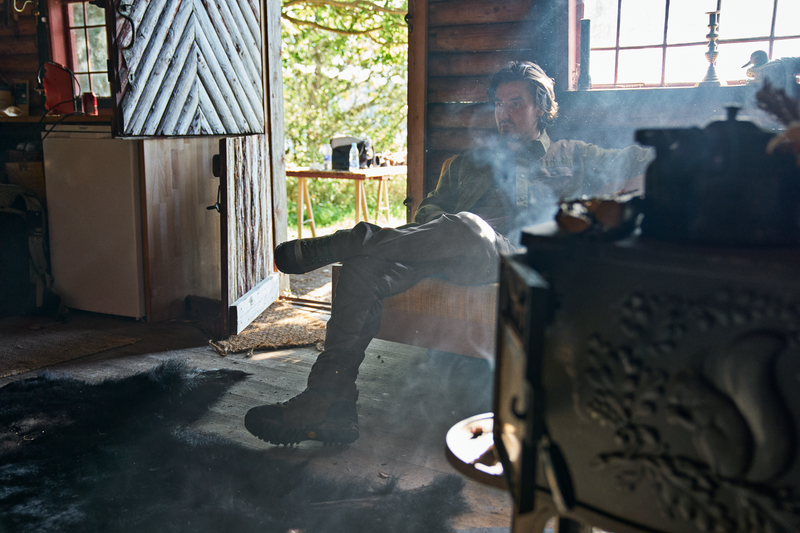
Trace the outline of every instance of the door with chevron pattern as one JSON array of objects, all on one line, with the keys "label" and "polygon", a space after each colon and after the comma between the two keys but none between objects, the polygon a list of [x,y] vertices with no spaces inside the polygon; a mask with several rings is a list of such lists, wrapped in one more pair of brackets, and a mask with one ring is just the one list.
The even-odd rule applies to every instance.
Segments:
[{"label": "door with chevron pattern", "polygon": [[[107,0],[106,17],[114,105],[114,137],[156,139],[155,144],[172,142],[166,138],[210,136],[220,138],[214,173],[220,180],[220,193],[214,206],[220,215],[221,312],[216,334],[221,337],[240,332],[278,297],[280,286],[287,281],[275,272],[272,257],[274,243],[285,241],[286,215],[282,79],[280,49],[280,0]],[[166,165],[185,180],[208,178],[192,174],[197,168],[182,166],[174,159]],[[212,198],[198,198],[179,206],[184,209],[205,209]],[[152,177],[145,175],[146,188]]]},{"label": "door with chevron pattern", "polygon": [[263,29],[262,5],[259,0],[112,0],[108,2],[107,19],[112,79],[115,101],[115,135],[121,137],[208,135],[239,135],[265,132]]}]

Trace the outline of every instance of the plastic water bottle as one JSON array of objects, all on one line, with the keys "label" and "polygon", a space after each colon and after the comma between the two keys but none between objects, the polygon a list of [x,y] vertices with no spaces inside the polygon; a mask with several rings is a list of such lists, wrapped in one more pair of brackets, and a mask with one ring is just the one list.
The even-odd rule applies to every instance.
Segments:
[{"label": "plastic water bottle", "polygon": [[357,143],[352,143],[349,154],[349,170],[352,172],[357,172],[359,169],[359,156],[357,147]]},{"label": "plastic water bottle", "polygon": [[322,145],[320,150],[323,156],[323,169],[327,171],[331,170],[332,166],[332,147],[328,144],[324,144],[326,145]]}]

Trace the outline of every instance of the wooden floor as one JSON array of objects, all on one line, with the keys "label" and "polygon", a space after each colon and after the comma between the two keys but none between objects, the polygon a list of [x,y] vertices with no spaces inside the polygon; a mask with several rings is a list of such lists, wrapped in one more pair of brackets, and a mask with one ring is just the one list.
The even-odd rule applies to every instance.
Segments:
[{"label": "wooden floor", "polygon": [[[285,400],[303,390],[308,372],[318,353],[313,347],[254,353],[251,358],[239,353],[222,357],[207,344],[207,337],[194,325],[179,321],[156,324],[143,324],[128,320],[85,314],[70,318],[73,322],[96,323],[97,327],[142,339],[135,344],[52,366],[49,370],[89,381],[126,375],[147,369],[168,358],[179,358],[200,369],[233,368],[249,372],[252,376],[237,385],[195,425],[197,429],[218,434],[252,448],[262,450],[266,456],[293,462],[308,461],[311,467],[335,478],[359,477],[376,484],[390,476],[398,477],[402,488],[411,488],[427,484],[438,475],[457,473],[444,456],[445,434],[452,425],[465,418],[491,410],[491,371],[487,361],[449,354],[431,353],[423,349],[377,340],[370,345],[358,382],[359,388],[360,439],[349,446],[325,446],[315,442],[305,442],[293,447],[279,447],[266,444],[252,436],[243,426],[243,417],[249,408],[261,404]],[[507,492],[469,480],[464,491],[472,510],[453,521],[454,529],[476,533],[504,533],[509,531],[512,509],[511,499]],[[0,386],[12,381],[35,376],[39,370],[9,378],[0,378]]]}]

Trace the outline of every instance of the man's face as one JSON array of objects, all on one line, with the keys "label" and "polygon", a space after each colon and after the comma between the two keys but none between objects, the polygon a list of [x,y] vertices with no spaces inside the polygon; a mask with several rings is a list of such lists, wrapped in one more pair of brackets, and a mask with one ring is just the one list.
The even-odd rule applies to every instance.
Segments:
[{"label": "man's face", "polygon": [[494,103],[496,123],[501,136],[514,143],[524,143],[539,137],[538,119],[545,113],[536,106],[525,81],[515,81],[513,82],[499,84],[496,91]]}]

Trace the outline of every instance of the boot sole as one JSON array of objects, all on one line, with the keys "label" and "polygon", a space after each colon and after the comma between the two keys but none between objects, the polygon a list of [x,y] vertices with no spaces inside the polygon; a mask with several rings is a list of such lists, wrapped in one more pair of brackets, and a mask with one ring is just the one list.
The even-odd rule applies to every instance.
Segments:
[{"label": "boot sole", "polygon": [[248,431],[261,440],[275,445],[287,445],[296,444],[308,440],[318,441],[328,444],[350,444],[359,438],[359,430],[357,424],[339,425],[328,423],[298,427],[287,427],[279,423],[272,423],[265,421],[260,424],[258,428],[247,427]]}]

